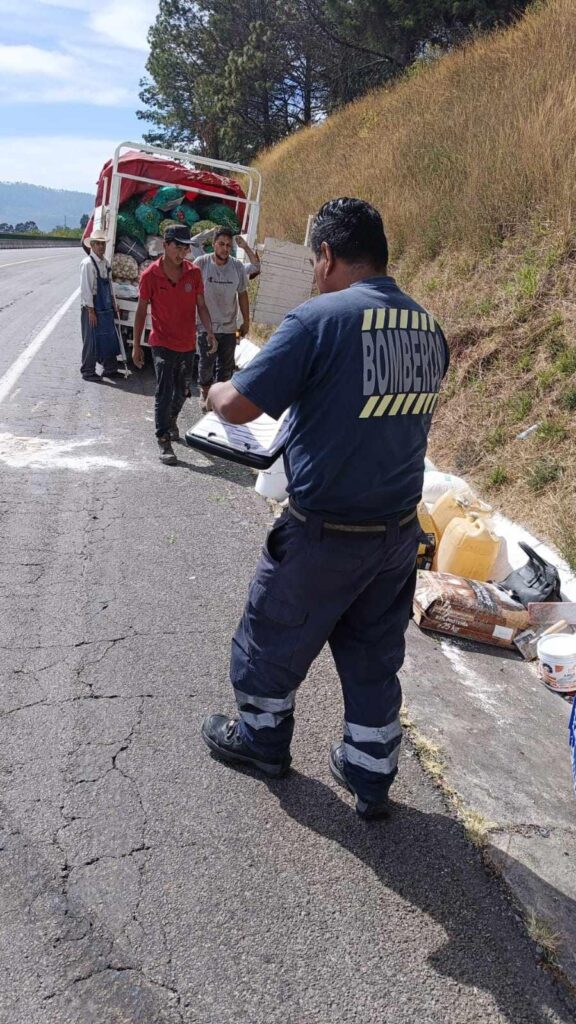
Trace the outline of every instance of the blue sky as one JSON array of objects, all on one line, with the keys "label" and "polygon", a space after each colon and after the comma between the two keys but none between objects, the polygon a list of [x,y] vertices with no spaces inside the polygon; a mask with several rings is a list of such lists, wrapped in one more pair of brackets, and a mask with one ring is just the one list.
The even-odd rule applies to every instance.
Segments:
[{"label": "blue sky", "polygon": [[146,36],[159,8],[157,0],[11,0],[0,0],[0,181],[26,181],[46,186],[94,192],[98,172],[119,141],[140,139],[145,126],[134,113],[140,107],[138,83],[144,73],[148,50]]}]

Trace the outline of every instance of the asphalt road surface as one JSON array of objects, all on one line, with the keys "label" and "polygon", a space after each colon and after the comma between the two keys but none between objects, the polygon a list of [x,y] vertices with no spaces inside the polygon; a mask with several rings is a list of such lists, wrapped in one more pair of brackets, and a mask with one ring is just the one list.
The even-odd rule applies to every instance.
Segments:
[{"label": "asphalt road surface", "polygon": [[[574,1005],[540,965],[500,881],[492,878],[405,746],[391,822],[368,825],[356,819],[349,799],[330,781],[327,748],[342,726],[338,683],[329,655],[319,658],[300,694],[293,772],[283,781],[267,782],[211,760],[198,734],[205,713],[233,709],[226,671],[230,639],[271,512],[253,489],[253,473],[180,448],[177,468],[160,465],[153,435],[151,370],[133,374],[128,382],[85,383],[81,379],[78,297],[57,317],[78,286],[78,251],[0,252],[0,676],[0,1021],[4,1024],[409,1024],[555,1024],[574,1020]],[[199,412],[194,398],[182,414],[189,425]]]}]

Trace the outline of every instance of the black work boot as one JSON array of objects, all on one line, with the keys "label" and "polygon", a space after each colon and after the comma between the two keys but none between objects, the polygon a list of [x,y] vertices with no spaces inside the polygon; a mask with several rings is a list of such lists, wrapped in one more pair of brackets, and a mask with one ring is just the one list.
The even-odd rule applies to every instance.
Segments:
[{"label": "black work boot", "polygon": [[331,773],[337,782],[355,796],[355,808],[357,815],[365,820],[375,820],[388,817],[390,813],[390,806],[387,798],[379,803],[364,801],[356,792],[345,773],[346,760],[342,743],[334,743],[331,747],[329,764]]},{"label": "black work boot", "polygon": [[160,459],[163,464],[168,465],[173,465],[177,464],[177,458],[173,450],[171,443],[170,437],[168,434],[157,438],[160,449]]},{"label": "black work boot", "polygon": [[172,417],[170,421],[170,425],[169,434],[171,441],[176,441],[180,440],[180,435],[176,417]]},{"label": "black work boot", "polygon": [[214,756],[218,759],[228,763],[244,763],[256,768],[268,776],[280,777],[286,775],[290,767],[291,758],[288,754],[283,760],[269,762],[261,760],[252,753],[238,733],[238,721],[221,714],[212,714],[204,720],[201,732],[202,737]]}]

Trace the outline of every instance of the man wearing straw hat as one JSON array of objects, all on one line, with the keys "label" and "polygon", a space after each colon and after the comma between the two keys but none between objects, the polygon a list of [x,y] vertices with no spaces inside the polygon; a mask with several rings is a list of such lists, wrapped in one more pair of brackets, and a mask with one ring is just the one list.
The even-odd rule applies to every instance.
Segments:
[{"label": "man wearing straw hat", "polygon": [[83,379],[87,381],[99,380],[100,376],[96,372],[96,361],[103,365],[103,377],[115,379],[122,376],[118,369],[117,357],[120,352],[115,320],[118,313],[111,282],[111,267],[105,257],[106,237],[104,231],[96,230],[84,242],[90,246],[90,253],[81,262],[81,309],[82,353],[81,374]]}]

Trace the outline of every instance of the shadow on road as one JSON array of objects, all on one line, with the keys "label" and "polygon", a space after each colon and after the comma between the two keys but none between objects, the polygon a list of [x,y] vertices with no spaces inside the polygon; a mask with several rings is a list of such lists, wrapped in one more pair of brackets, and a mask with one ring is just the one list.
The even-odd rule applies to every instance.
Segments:
[{"label": "shadow on road", "polygon": [[[385,887],[392,890],[440,923],[448,937],[445,945],[433,954],[430,961],[437,972],[467,986],[474,986],[491,993],[501,1012],[511,1024],[549,1024],[552,1009],[568,1024],[574,1020],[574,1006],[568,1008],[570,998],[536,967],[532,949],[522,927],[512,914],[502,885],[485,874],[478,854],[466,838],[461,825],[447,815],[423,812],[403,804],[394,804],[391,819],[380,823],[364,823],[357,818],[350,805],[339,799],[330,788],[317,780],[293,771],[285,781],[266,780],[266,784],[288,815],[300,824],[342,847],[369,867]],[[556,898],[566,901],[564,894],[556,893]],[[381,928],[386,928],[386,919],[383,915]]]}]

